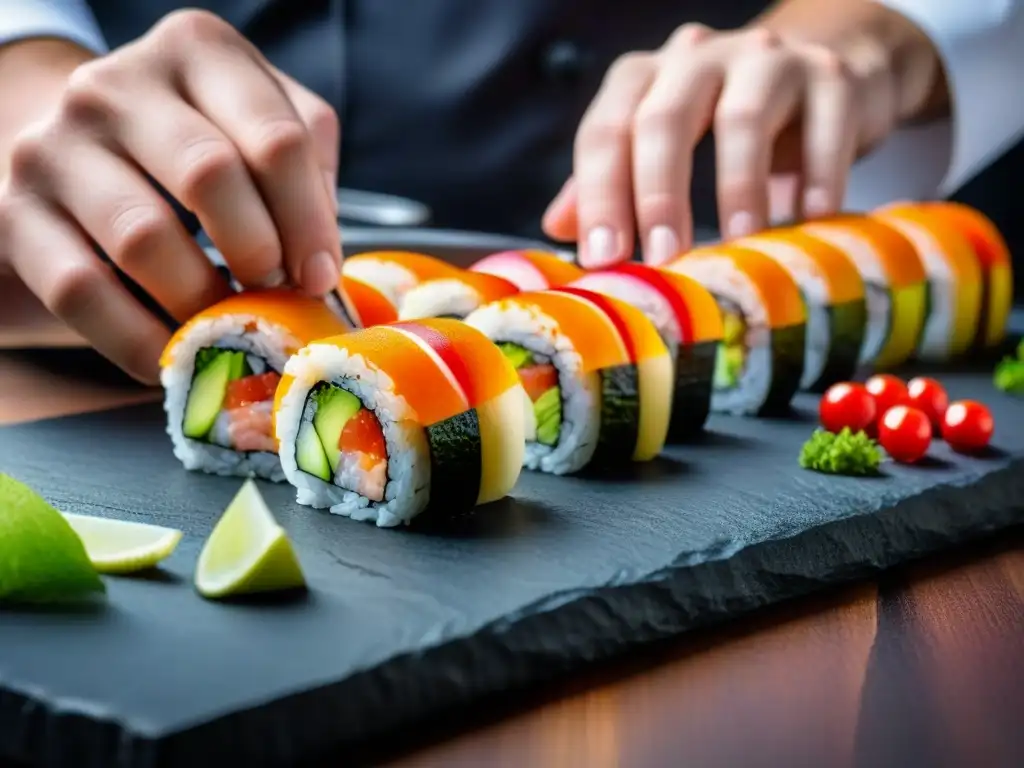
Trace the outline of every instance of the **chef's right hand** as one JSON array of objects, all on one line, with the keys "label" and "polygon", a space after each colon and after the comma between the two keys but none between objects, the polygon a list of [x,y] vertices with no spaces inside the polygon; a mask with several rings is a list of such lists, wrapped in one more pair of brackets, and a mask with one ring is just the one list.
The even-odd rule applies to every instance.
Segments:
[{"label": "chef's right hand", "polygon": [[144,174],[148,174],[196,216],[235,276],[246,287],[273,286],[288,281],[318,296],[337,286],[341,261],[334,197],[339,135],[338,119],[329,105],[272,67],[249,42],[223,20],[200,10],[170,14],[141,39],[74,69],[49,116],[25,128],[7,148],[8,173],[0,186],[0,267],[6,262],[47,307],[116,364],[146,384],[158,381],[158,359],[169,332],[136,301],[95,253],[93,243],[180,322],[228,294],[228,286]]}]

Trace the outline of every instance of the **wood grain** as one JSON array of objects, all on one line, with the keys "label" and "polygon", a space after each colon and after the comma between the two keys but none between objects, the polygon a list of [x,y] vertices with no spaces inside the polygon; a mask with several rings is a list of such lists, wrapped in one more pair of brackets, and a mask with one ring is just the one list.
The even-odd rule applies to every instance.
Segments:
[{"label": "wood grain", "polygon": [[[472,712],[439,713],[438,719],[387,745],[367,747],[337,764],[389,764],[398,768],[529,766],[533,768],[705,766],[837,766],[841,768],[875,768],[879,766],[984,766],[1024,766],[1024,532],[888,574],[878,582],[784,606],[716,630],[705,631],[607,666],[581,680],[559,684],[526,698],[514,693]],[[89,376],[63,374],[61,357],[84,353],[52,350],[43,363],[39,357],[0,351],[0,424],[49,417],[144,401],[158,396],[94,365]]]}]

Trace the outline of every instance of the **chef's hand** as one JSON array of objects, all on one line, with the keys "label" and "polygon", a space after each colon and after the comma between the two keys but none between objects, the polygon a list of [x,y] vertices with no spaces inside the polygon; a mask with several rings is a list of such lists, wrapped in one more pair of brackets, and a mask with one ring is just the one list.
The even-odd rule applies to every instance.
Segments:
[{"label": "chef's hand", "polygon": [[718,207],[724,237],[743,236],[766,226],[769,212],[769,179],[774,175],[796,174],[803,189],[796,209],[809,216],[833,213],[841,204],[849,170],[859,149],[874,144],[892,129],[895,109],[892,88],[884,56],[862,56],[855,71],[828,48],[786,41],[762,28],[722,32],[692,24],[681,27],[657,53],[629,53],[615,62],[581,123],[575,142],[574,173],[545,214],[544,228],[555,240],[578,241],[580,261],[586,267],[603,267],[631,257],[638,238],[646,262],[660,264],[691,246],[692,226],[690,195],[693,150],[710,127],[715,134]]},{"label": "chef's hand", "polygon": [[0,189],[0,266],[6,261],[49,309],[130,374],[147,384],[158,381],[158,359],[169,333],[131,296],[93,251],[92,242],[179,321],[227,295],[229,287],[144,175],[148,174],[197,217],[238,280],[247,287],[272,286],[289,281],[318,296],[337,286],[341,260],[334,199],[339,132],[337,117],[329,105],[272,67],[248,41],[221,19],[200,10],[171,13],[140,40],[74,68],[49,116],[25,128],[6,149],[8,173]]}]

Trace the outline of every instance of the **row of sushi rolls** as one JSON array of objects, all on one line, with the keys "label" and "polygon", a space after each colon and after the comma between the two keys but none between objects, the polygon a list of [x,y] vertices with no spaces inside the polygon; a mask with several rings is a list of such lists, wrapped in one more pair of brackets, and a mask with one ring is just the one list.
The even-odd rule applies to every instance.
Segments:
[{"label": "row of sushi rolls", "polygon": [[992,349],[1002,343],[1012,302],[1011,265],[1005,242],[981,213],[953,202],[904,204],[769,230],[750,237],[696,247],[658,269],[633,262],[588,272],[553,253],[521,250],[492,254],[464,269],[422,253],[365,252],[346,259],[336,305],[286,289],[240,292],[195,316],[175,333],[161,360],[168,428],[175,454],[187,469],[291,483],[298,503],[386,527],[465,512],[508,495],[524,470],[563,475],[652,460],[670,443],[690,441],[703,431],[709,412],[756,418],[786,411],[799,391],[819,392],[862,371],[888,370],[911,360],[943,362]]}]

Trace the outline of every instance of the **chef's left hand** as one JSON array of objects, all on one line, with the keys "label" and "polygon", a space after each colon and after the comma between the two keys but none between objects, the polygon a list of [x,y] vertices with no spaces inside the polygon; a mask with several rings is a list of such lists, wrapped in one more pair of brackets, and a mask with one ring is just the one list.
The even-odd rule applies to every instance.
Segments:
[{"label": "chef's left hand", "polygon": [[829,48],[784,40],[770,31],[758,28],[721,32],[698,25],[682,26],[659,51],[626,54],[613,65],[581,123],[575,140],[574,173],[545,213],[544,229],[553,239],[578,242],[580,262],[587,267],[603,267],[630,258],[638,238],[646,263],[661,264],[692,245],[692,221],[690,197],[693,150],[710,127],[715,131],[718,215],[725,238],[746,235],[767,226],[769,219],[769,179],[776,174],[795,175],[800,188],[796,211],[811,217],[835,212],[841,205],[848,174],[859,149],[879,142],[893,127],[895,108],[893,88],[884,56],[861,56],[855,70]]}]

